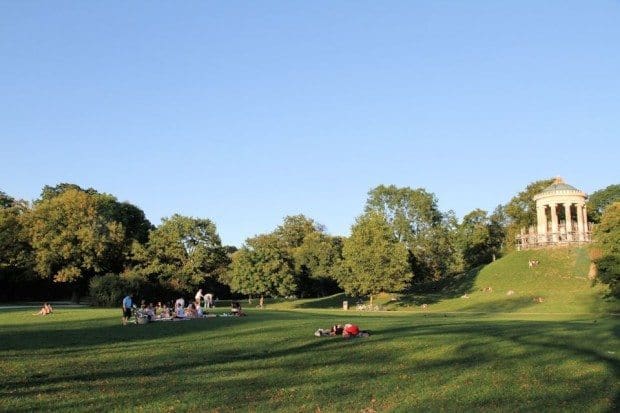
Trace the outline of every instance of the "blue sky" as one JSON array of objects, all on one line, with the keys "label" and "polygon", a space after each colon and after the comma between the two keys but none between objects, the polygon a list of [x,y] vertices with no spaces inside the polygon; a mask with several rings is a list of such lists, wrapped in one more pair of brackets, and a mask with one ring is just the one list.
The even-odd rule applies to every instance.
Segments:
[{"label": "blue sky", "polygon": [[225,244],[240,245],[248,237],[273,230],[285,216],[302,213],[325,225],[331,234],[346,235],[363,208],[368,190],[382,183],[424,188],[437,196],[442,210],[454,210],[459,217],[476,208],[489,210],[505,202],[534,180],[561,175],[571,184],[589,193],[620,181],[620,1],[522,1],[508,2],[486,1],[305,1],[62,2],[0,0],[0,189],[15,198],[37,199],[43,186],[68,182],[110,193],[142,208],[154,224],[175,213],[213,219]]}]

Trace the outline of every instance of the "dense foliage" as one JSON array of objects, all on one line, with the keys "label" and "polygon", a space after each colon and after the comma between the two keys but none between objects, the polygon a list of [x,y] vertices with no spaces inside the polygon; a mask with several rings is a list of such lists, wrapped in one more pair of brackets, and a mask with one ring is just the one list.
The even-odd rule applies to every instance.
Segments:
[{"label": "dense foliage", "polygon": [[[0,299],[68,297],[78,300],[81,294],[89,294],[94,304],[111,306],[126,289],[148,299],[167,299],[203,288],[221,295],[321,297],[341,291],[360,296],[449,284],[452,279],[474,268],[493,261],[514,245],[514,237],[520,228],[534,224],[536,217],[533,196],[554,181],[549,179],[533,182],[504,205],[499,205],[492,214],[476,208],[459,221],[452,211],[439,211],[437,197],[426,189],[380,185],[369,191],[364,214],[357,219],[348,238],[329,235],[322,225],[303,215],[288,216],[271,232],[248,238],[240,248],[222,245],[215,223],[209,219],[174,215],[153,226],[140,208],[128,202],[121,202],[112,195],[66,183],[44,187],[39,198],[30,203],[15,199],[0,190]],[[617,294],[618,255],[612,247],[618,244],[616,214],[620,185],[611,185],[591,195],[588,213],[600,222],[594,235],[597,241],[599,277]]]},{"label": "dense foliage", "polygon": [[611,295],[620,298],[620,202],[614,202],[602,214],[600,223],[595,227],[594,234],[595,242],[593,246],[597,251],[599,256],[595,261],[598,271],[598,281],[609,286]]}]

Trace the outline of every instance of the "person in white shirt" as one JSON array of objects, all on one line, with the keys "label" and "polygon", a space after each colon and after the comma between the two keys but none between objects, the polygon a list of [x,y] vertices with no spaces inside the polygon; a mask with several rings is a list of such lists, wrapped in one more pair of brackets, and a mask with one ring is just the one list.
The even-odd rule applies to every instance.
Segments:
[{"label": "person in white shirt", "polygon": [[200,306],[201,300],[202,300],[204,296],[202,290],[203,289],[199,289],[195,296],[195,303],[197,307]]},{"label": "person in white shirt", "polygon": [[205,309],[212,308],[214,307],[213,302],[213,295],[210,293],[208,293],[204,295],[205,307]]}]

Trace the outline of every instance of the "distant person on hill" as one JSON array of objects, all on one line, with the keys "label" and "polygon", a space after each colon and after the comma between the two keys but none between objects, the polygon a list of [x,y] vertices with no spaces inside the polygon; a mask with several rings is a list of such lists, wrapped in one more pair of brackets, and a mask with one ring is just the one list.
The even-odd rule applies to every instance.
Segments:
[{"label": "distant person on hill", "polygon": [[129,320],[131,316],[131,311],[133,304],[132,298],[132,294],[131,293],[124,297],[124,298],[122,302],[123,319],[123,325],[126,325]]}]

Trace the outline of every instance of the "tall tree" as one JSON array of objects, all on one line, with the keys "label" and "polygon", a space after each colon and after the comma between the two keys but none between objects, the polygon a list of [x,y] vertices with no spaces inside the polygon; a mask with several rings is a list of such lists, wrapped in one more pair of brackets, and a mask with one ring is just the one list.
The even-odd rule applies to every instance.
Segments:
[{"label": "tall tree", "polygon": [[296,292],[297,286],[292,259],[284,245],[282,239],[272,234],[265,234],[248,239],[243,247],[233,255],[229,276],[231,290],[237,292],[250,295],[274,295],[287,296]]},{"label": "tall tree", "polygon": [[351,236],[345,240],[343,247],[343,259],[338,279],[340,285],[348,294],[357,295],[370,295],[372,305],[372,296],[382,292],[398,292],[403,290],[412,277],[409,267],[408,258],[408,252],[404,244],[399,241],[392,228],[381,213],[370,211],[358,218],[351,231]]},{"label": "tall tree", "polygon": [[522,228],[528,228],[528,227],[537,225],[536,204],[533,197],[555,182],[555,179],[546,179],[530,183],[526,188],[511,199],[504,207],[504,213],[506,214],[508,224],[506,228],[506,241],[505,245],[506,249],[514,249],[515,245],[515,238],[519,233]]},{"label": "tall tree", "polygon": [[505,214],[509,217],[511,225],[513,225],[519,228],[533,226],[537,224],[536,205],[533,197],[555,182],[554,179],[546,179],[532,182],[522,191],[510,200],[505,207]]},{"label": "tall tree", "polygon": [[491,262],[494,256],[498,255],[501,247],[502,238],[499,236],[497,227],[499,223],[488,216],[487,212],[479,209],[476,209],[465,216],[459,228],[460,243],[464,259],[469,269],[479,265]]},{"label": "tall tree", "polygon": [[305,237],[303,242],[299,247],[295,249],[293,255],[296,273],[299,274],[298,278],[301,285],[299,288],[305,290],[299,295],[303,296],[307,294],[317,294],[323,296],[337,291],[337,269],[342,259],[342,251],[343,239],[339,237],[333,237],[321,232],[312,232]]},{"label": "tall tree", "polygon": [[413,189],[407,187],[399,188],[393,185],[388,186],[380,185],[370,191],[366,206],[366,212],[373,211],[382,214],[390,226],[396,238],[406,246],[409,252],[409,260],[412,273],[416,273],[416,280],[436,280],[461,269],[459,252],[456,243],[456,221],[452,213],[443,214],[438,208],[436,196],[421,188]]},{"label": "tall tree", "polygon": [[602,214],[607,207],[615,202],[620,201],[620,184],[613,184],[615,185],[610,185],[603,189],[596,191],[590,195],[587,204],[588,217],[590,222],[596,223],[600,222]]},{"label": "tall tree", "polygon": [[600,223],[595,226],[593,234],[594,243],[593,248],[598,250],[597,253],[598,257],[595,261],[598,271],[598,281],[609,286],[611,295],[620,299],[620,200],[608,206],[602,214]]},{"label": "tall tree", "polygon": [[93,188],[84,189],[77,184],[67,183],[60,183],[54,186],[45,185],[37,202],[49,200],[66,192],[70,190],[83,192],[89,195],[95,195],[99,193]]},{"label": "tall tree", "polygon": [[324,232],[324,227],[313,220],[301,214],[297,215],[285,217],[282,224],[275,229],[274,235],[280,239],[285,247],[293,249],[301,246],[308,235],[319,232]]},{"label": "tall tree", "polygon": [[169,218],[164,218],[161,225],[151,232],[148,243],[143,247],[134,242],[133,259],[140,263],[135,270],[152,280],[156,280],[164,286],[179,292],[188,292],[200,285],[208,278],[217,278],[229,263],[226,251],[222,246],[215,224],[211,220],[183,216],[176,214]]},{"label": "tall tree", "polygon": [[441,222],[442,215],[438,208],[436,196],[421,188],[413,189],[407,187],[399,188],[393,185],[387,186],[381,185],[369,191],[365,210],[378,212],[382,214],[390,225],[399,241],[404,242],[409,245],[415,243],[417,237],[422,235],[431,228]]},{"label": "tall tree", "polygon": [[43,277],[52,276],[56,282],[75,282],[89,278],[96,274],[107,272],[109,262],[114,261],[122,250],[124,239],[124,231],[122,225],[116,222],[107,220],[101,212],[101,205],[96,196],[74,189],[70,189],[57,196],[37,202],[32,210],[24,216],[24,224],[28,232],[30,243],[34,251],[37,271]]},{"label": "tall tree", "polygon": [[21,217],[28,212],[28,205],[26,202],[17,200],[0,191],[0,300],[8,298],[12,286],[22,283],[33,276],[34,272],[34,259],[23,224]]}]

